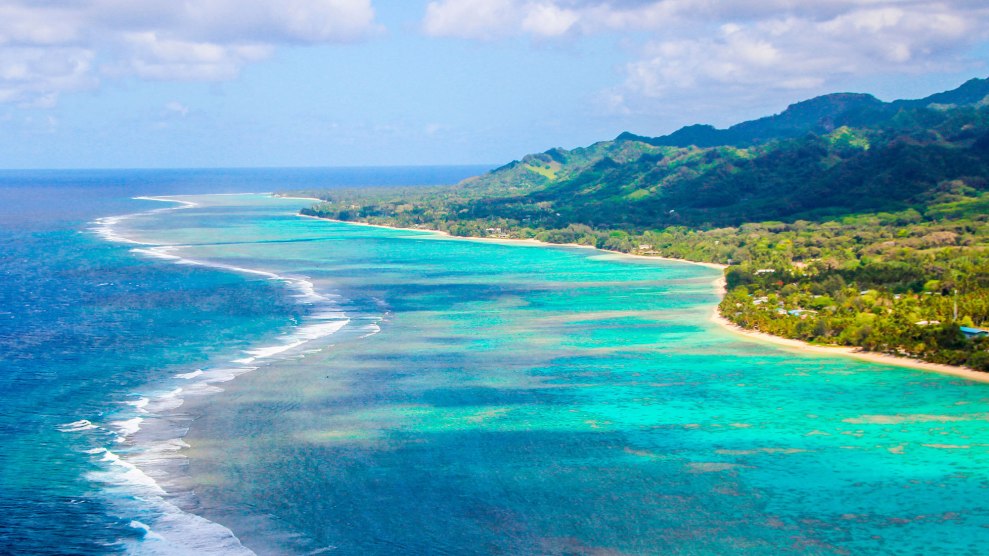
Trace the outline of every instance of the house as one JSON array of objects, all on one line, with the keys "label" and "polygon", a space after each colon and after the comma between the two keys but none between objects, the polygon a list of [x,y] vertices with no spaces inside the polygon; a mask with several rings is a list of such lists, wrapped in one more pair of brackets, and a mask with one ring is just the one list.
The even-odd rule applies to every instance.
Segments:
[{"label": "house", "polygon": [[787,314],[798,317],[802,319],[806,319],[808,315],[817,313],[816,311],[804,309],[794,309],[787,311]]},{"label": "house", "polygon": [[968,339],[972,339],[989,336],[989,330],[987,330],[976,328],[961,326],[960,330]]}]

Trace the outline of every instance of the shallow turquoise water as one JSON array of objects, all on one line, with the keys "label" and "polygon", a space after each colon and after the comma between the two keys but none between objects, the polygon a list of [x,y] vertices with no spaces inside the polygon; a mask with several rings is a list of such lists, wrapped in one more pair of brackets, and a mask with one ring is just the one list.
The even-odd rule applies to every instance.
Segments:
[{"label": "shallow turquoise water", "polygon": [[[847,553],[980,554],[989,536],[989,386],[950,377],[832,357],[799,354],[738,338],[707,320],[718,298],[711,283],[718,271],[688,264],[630,259],[585,249],[531,247],[446,239],[429,233],[358,226],[296,217],[304,201],[255,196],[183,196],[199,206],[139,216],[114,225],[117,234],[156,246],[151,252],[226,268],[272,272],[290,286],[308,281],[321,297],[312,313],[334,312],[321,321],[306,317],[299,330],[337,322],[343,328],[272,356],[252,356],[253,371],[225,385],[225,393],[188,399],[181,412],[199,416],[186,435],[188,463],[174,487],[196,493],[182,502],[187,509],[230,528],[246,546],[260,552],[299,552],[332,548],[337,553],[592,553],[596,554]],[[297,330],[279,341],[288,346],[305,335]]]}]

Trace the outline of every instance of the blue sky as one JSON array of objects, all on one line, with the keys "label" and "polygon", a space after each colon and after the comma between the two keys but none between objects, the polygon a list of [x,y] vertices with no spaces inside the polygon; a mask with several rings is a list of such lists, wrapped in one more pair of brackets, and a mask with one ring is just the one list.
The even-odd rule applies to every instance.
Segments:
[{"label": "blue sky", "polygon": [[924,2],[908,0],[448,0],[424,1],[368,0],[0,0],[0,168],[403,165],[416,164],[500,163],[557,146],[572,148],[611,138],[624,130],[656,136],[690,123],[728,124],[776,112],[796,101],[835,91],[870,92],[886,100],[918,97],[957,86],[968,78],[989,76],[989,8],[983,0]]}]

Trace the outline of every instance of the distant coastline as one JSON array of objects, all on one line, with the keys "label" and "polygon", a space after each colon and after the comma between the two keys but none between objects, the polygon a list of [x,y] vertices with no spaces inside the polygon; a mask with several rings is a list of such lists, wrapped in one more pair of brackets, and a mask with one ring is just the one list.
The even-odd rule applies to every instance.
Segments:
[{"label": "distant coastline", "polygon": [[[709,320],[726,330],[750,340],[768,343],[781,347],[808,353],[850,357],[869,362],[944,374],[983,383],[989,383],[989,373],[982,372],[966,367],[931,363],[912,358],[867,351],[853,347],[818,345],[740,327],[723,316],[716,305]],[[309,215],[299,214],[302,218],[310,218],[353,225],[398,230],[426,232],[443,236],[450,239],[535,247],[574,247],[594,250],[626,258],[670,261],[703,266],[723,271],[729,266],[720,264],[659,256],[632,254],[601,249],[592,246],[576,244],[561,244],[545,242],[531,238],[525,239],[475,237],[455,236],[446,231],[421,228],[406,228],[361,222],[339,220]],[[726,294],[726,280],[723,274],[711,283],[721,297]],[[292,198],[304,200],[319,200],[306,197],[283,196],[286,198]]]}]

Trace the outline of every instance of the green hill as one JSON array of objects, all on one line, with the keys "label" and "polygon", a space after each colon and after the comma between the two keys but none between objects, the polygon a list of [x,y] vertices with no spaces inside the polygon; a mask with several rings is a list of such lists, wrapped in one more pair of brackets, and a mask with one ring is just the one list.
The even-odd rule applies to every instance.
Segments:
[{"label": "green hill", "polygon": [[538,227],[557,227],[573,222],[626,229],[645,229],[673,225],[716,226],[770,219],[814,218],[819,215],[902,209],[927,200],[942,181],[962,180],[979,191],[986,188],[985,176],[989,176],[989,80],[972,80],[957,90],[914,101],[882,102],[869,95],[834,94],[795,104],[781,114],[718,130],[705,126],[686,127],[666,137],[646,138],[624,133],[612,141],[570,151],[556,149],[527,157],[478,179],[471,185],[516,184],[516,191],[494,188],[493,193],[466,205],[469,213],[482,218],[527,219]]},{"label": "green hill", "polygon": [[989,80],[975,78],[957,89],[921,99],[883,102],[869,95],[840,93],[796,103],[781,113],[719,130],[709,126],[690,126],[663,137],[651,138],[625,133],[612,140],[573,150],[555,149],[527,156],[456,186],[426,189],[306,192],[326,200],[304,213],[339,219],[442,230],[461,236],[531,237],[555,243],[578,243],[612,250],[730,264],[727,274],[730,291],[720,306],[724,316],[745,327],[813,342],[847,345],[989,370],[989,340],[964,338],[958,325],[989,326]]}]

